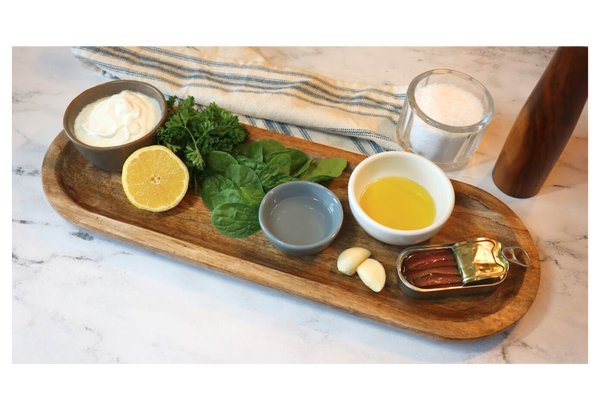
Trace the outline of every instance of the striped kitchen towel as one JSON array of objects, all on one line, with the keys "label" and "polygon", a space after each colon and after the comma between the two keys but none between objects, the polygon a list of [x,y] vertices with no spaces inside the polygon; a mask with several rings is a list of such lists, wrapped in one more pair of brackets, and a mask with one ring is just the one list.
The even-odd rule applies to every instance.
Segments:
[{"label": "striped kitchen towel", "polygon": [[111,79],[130,79],[148,82],[168,96],[174,95],[180,98],[194,96],[196,103],[202,107],[213,102],[239,116],[240,122],[354,152],[369,155],[384,151],[402,149],[395,141],[395,129],[406,94],[405,87],[369,85],[340,81],[303,70],[280,67],[272,64],[256,51],[246,47],[71,47],[72,53],[84,64]]}]

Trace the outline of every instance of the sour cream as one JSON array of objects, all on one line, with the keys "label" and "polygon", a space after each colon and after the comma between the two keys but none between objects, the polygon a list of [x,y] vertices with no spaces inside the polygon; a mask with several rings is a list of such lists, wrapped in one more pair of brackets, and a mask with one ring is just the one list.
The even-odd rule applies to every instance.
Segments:
[{"label": "sour cream", "polygon": [[142,93],[125,90],[117,94],[96,101],[84,107],[76,118],[74,124],[75,136],[82,142],[91,146],[102,147],[116,146],[133,141],[147,134],[157,125],[161,117],[161,112],[159,104],[156,100]]}]

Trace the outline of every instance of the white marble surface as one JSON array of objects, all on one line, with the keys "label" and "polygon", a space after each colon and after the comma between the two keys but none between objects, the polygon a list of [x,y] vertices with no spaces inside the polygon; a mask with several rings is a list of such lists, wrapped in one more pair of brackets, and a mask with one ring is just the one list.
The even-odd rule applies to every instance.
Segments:
[{"label": "white marble surface", "polygon": [[63,113],[70,100],[84,90],[106,80],[80,65],[67,48],[12,48],[12,363],[478,363],[502,364],[519,363],[586,364],[588,360],[588,122],[587,107],[568,145],[541,192],[535,198],[520,200],[503,195],[492,183],[491,171],[512,123],[554,52],[552,48],[283,48],[271,47],[258,49],[275,64],[312,70],[332,77],[374,84],[408,85],[412,77],[428,69],[446,67],[469,73],[487,86],[495,100],[496,114],[474,158],[463,170],[451,173],[449,177],[475,185],[504,201],[519,216],[530,231],[538,247],[542,265],[541,286],[532,308],[515,327],[500,335],[475,343],[440,343],[402,332],[257,286],[194,267],[80,230],[67,222],[47,202],[41,184],[41,165],[47,148],[61,130]]}]

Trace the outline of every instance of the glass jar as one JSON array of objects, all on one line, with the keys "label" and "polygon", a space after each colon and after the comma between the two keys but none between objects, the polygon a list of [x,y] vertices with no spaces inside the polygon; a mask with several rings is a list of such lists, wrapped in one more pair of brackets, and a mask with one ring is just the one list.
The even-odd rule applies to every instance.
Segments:
[{"label": "glass jar", "polygon": [[[425,157],[435,163],[445,171],[452,171],[465,165],[473,156],[493,116],[494,108],[492,97],[486,88],[478,81],[466,74],[456,71],[445,69],[438,69],[425,72],[415,77],[408,87],[406,100],[402,110],[397,128],[397,141],[406,150]],[[424,96],[426,87],[439,83],[438,87],[444,86],[449,94],[455,93],[457,98],[447,99],[448,103],[462,111],[460,101],[467,100],[481,103],[481,115],[473,114],[467,117],[472,120],[469,124],[459,125],[451,124],[447,121],[439,121],[427,115],[417,101],[421,92]],[[449,107],[441,103],[433,106],[438,108]],[[465,98],[464,95],[470,96],[469,92],[475,99]]]}]

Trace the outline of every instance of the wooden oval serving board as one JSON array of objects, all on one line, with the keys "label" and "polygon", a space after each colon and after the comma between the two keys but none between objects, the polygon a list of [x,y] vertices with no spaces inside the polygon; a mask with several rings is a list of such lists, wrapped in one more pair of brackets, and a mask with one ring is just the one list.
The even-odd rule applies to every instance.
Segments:
[{"label": "wooden oval serving board", "polygon": [[[233,239],[220,234],[211,224],[210,213],[199,196],[190,191],[178,206],[164,213],[153,213],[138,209],[129,203],[122,189],[120,174],[101,171],[81,156],[62,131],[47,150],[42,169],[43,188],[50,203],[61,216],[80,228],[189,263],[320,303],[351,314],[438,340],[478,340],[503,331],[515,324],[527,311],[536,297],[540,279],[540,265],[537,249],[529,233],[518,217],[503,203],[488,193],[468,184],[453,181],[456,194],[456,204],[450,219],[443,229],[426,244],[458,242],[484,236],[498,240],[507,246],[520,246],[529,253],[533,264],[528,268],[511,268],[505,281],[493,293],[429,300],[417,300],[404,295],[399,286],[395,263],[403,247],[384,244],[367,235],[354,220],[348,205],[347,186],[350,173],[365,157],[352,153],[249,126],[250,141],[268,138],[276,139],[287,147],[299,148],[314,157],[341,157],[348,160],[348,168],[327,186],[340,198],[344,208],[344,224],[335,242],[318,255],[302,257],[288,256],[275,249],[261,231],[245,239]],[[373,257],[385,265],[387,278],[384,289],[379,293],[372,292],[357,276],[347,276],[337,272],[337,258],[342,251],[354,245],[370,249]]]}]

